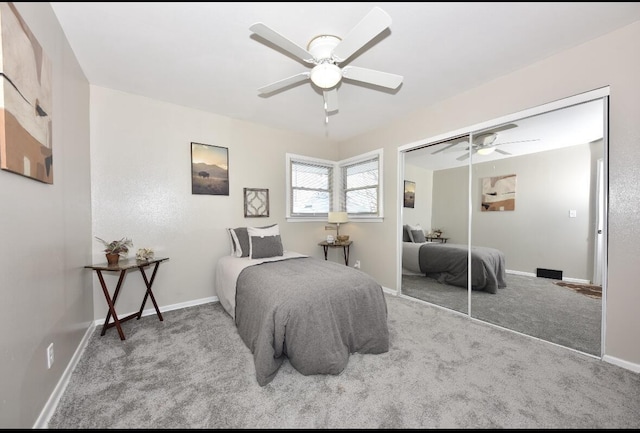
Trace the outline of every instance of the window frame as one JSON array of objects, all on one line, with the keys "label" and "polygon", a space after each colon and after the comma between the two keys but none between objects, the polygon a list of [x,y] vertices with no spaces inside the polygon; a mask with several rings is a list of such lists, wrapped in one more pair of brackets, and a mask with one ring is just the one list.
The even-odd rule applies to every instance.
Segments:
[{"label": "window frame", "polygon": [[326,221],[327,214],[323,213],[305,216],[293,213],[292,204],[292,194],[293,190],[292,181],[292,164],[296,162],[303,164],[315,165],[328,167],[331,171],[330,176],[331,180],[330,201],[329,205],[330,209],[333,207],[335,194],[335,185],[336,167],[334,161],[287,153],[286,156],[286,204],[286,217],[288,221]]},{"label": "window frame", "polygon": [[292,197],[291,166],[292,162],[297,162],[314,164],[332,167],[333,185],[332,197],[330,205],[330,211],[341,211],[345,210],[341,205],[346,203],[346,182],[343,178],[343,172],[346,167],[356,165],[361,162],[363,163],[371,161],[373,159],[377,160],[378,168],[378,177],[377,192],[378,198],[376,214],[364,214],[350,213],[348,218],[352,221],[367,222],[382,222],[384,218],[383,169],[383,149],[378,149],[338,161],[334,161],[290,153],[286,153],[286,206],[285,217],[288,222],[300,222],[319,221],[326,222],[327,214],[317,214],[310,216],[298,215],[292,214]]}]

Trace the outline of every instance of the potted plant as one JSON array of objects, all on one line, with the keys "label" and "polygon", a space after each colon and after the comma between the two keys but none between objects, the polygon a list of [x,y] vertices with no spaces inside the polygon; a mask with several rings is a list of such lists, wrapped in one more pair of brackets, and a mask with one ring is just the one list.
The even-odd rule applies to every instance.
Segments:
[{"label": "potted plant", "polygon": [[128,254],[129,248],[133,247],[133,243],[131,239],[125,238],[108,242],[98,237],[95,238],[105,246],[104,250],[103,250],[106,254],[107,261],[109,265],[117,264],[120,256],[125,256]]}]

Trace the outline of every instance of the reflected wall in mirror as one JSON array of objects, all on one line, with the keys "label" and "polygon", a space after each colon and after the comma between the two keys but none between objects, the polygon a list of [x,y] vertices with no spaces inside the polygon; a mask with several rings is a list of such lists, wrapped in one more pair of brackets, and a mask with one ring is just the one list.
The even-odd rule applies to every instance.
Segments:
[{"label": "reflected wall in mirror", "polygon": [[[584,352],[599,356],[601,352],[602,288],[599,281],[594,281],[594,270],[603,265],[594,263],[597,232],[598,190],[598,162],[604,159],[604,122],[603,101],[600,99],[513,122],[519,127],[499,134],[496,143],[506,143],[498,148],[510,154],[489,160],[481,154],[472,155],[472,184],[471,244],[489,246],[503,252],[506,258],[506,287],[494,297],[481,292],[472,291],[470,313],[472,317]],[[482,179],[517,174],[517,203],[513,212],[484,212],[482,205]],[[535,141],[517,142],[526,139]]]},{"label": "reflected wall in mirror", "polygon": [[[437,282],[431,288],[432,279],[407,275],[407,268],[416,265],[404,250],[401,293],[472,316],[481,320],[597,356],[601,355],[602,303],[602,276],[604,269],[603,219],[606,200],[606,169],[603,164],[606,152],[603,135],[605,119],[605,99],[597,99],[473,133],[463,139],[404,152],[405,175],[417,179],[422,175],[427,180],[420,192],[421,201],[416,201],[416,209],[424,208],[421,214],[403,212],[403,225],[421,223],[424,229],[443,228],[442,245],[452,245],[471,246],[470,290]],[[513,211],[482,212],[482,179],[499,177],[516,174],[517,203]],[[471,214],[471,235],[467,231]],[[448,296],[435,296],[444,292],[446,286]]]},{"label": "reflected wall in mirror", "polygon": [[[416,186],[416,198],[413,209],[404,208],[402,216],[403,232],[401,293],[437,305],[466,314],[468,313],[467,287],[468,275],[467,249],[469,204],[468,195],[468,170],[448,176],[434,176],[436,172],[450,173],[446,169],[452,156],[454,160],[464,154],[469,141],[469,136],[463,136],[448,141],[405,153],[404,177],[414,179]],[[446,202],[449,211],[446,218],[442,218],[442,210],[434,206],[434,202]],[[416,230],[425,234],[422,238],[415,239]],[[423,164],[424,159],[430,159],[431,163],[427,165]],[[441,161],[442,165],[438,166],[435,161]],[[458,164],[469,165],[458,160]]]}]

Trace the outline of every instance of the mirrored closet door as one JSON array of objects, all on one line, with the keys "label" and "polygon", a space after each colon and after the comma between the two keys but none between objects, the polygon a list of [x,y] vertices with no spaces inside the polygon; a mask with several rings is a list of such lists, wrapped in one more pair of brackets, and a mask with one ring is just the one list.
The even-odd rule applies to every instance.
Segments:
[{"label": "mirrored closet door", "polygon": [[[465,249],[470,270],[465,287],[445,283],[448,277],[438,274],[406,275],[412,256],[404,250],[401,293],[456,311],[468,314],[474,318],[597,356],[601,355],[602,279],[605,252],[603,236],[606,211],[606,182],[605,97],[588,101],[473,132],[466,136],[404,152],[404,178],[415,183],[414,208],[403,208],[403,225],[415,226],[419,223],[427,234],[435,229],[443,230],[440,239],[425,238],[439,244]],[[456,257],[448,250],[446,256]]]},{"label": "mirrored closet door", "polygon": [[[412,200],[405,200],[403,204],[403,256],[402,293],[468,315],[468,263],[466,252],[469,222],[469,202],[468,198],[469,180],[469,135],[450,139],[446,141],[407,152],[404,159],[405,195],[413,193]],[[416,239],[415,232],[424,232],[424,238]]]}]

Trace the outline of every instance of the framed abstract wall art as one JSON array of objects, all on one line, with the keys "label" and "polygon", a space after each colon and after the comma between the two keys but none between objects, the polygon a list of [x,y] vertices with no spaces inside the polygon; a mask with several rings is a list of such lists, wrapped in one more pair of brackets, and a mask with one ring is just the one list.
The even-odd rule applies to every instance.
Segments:
[{"label": "framed abstract wall art", "polygon": [[481,211],[511,211],[515,210],[516,176],[514,173],[509,175],[481,178],[482,190]]},{"label": "framed abstract wall art", "polygon": [[269,217],[269,189],[244,188],[244,217]]},{"label": "framed abstract wall art", "polygon": [[229,195],[229,185],[228,148],[217,146],[191,142],[191,164],[192,194],[215,195]]},{"label": "framed abstract wall art", "polygon": [[0,95],[0,168],[48,184],[53,184],[52,121],[52,87],[53,83],[52,64],[43,49],[17,11],[14,4],[10,2],[0,2],[0,34],[2,50],[0,58],[0,77],[2,81]]}]

